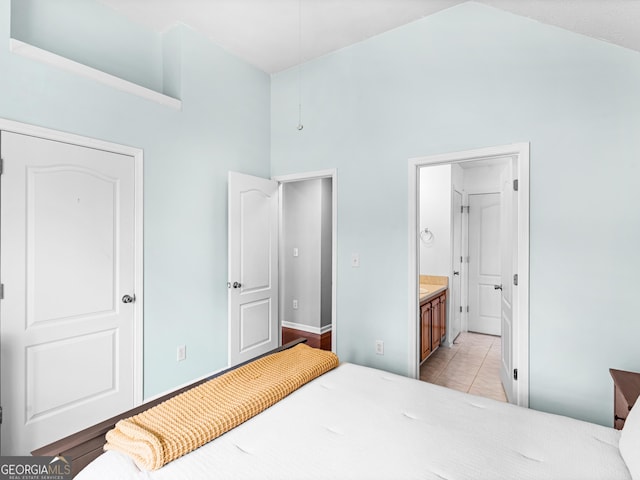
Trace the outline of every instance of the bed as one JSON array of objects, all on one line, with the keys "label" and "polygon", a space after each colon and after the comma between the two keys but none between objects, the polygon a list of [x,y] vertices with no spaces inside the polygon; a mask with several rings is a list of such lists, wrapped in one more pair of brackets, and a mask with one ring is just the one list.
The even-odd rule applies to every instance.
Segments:
[{"label": "bed", "polygon": [[[101,444],[94,450],[97,457],[76,476],[78,480],[127,479],[171,480],[226,479],[490,479],[639,479],[631,474],[638,465],[628,466],[629,458],[639,454],[637,436],[626,441],[629,452],[623,459],[620,431],[568,418],[527,409],[471,395],[375,369],[342,362],[337,367],[307,383],[267,409],[212,441],[154,471],[142,471],[129,457],[118,451],[110,451],[100,454]],[[76,440],[75,446],[44,448],[33,453],[41,455],[73,454],[70,449],[103,442],[93,429],[93,439]],[[81,464],[74,459],[74,470]]]}]

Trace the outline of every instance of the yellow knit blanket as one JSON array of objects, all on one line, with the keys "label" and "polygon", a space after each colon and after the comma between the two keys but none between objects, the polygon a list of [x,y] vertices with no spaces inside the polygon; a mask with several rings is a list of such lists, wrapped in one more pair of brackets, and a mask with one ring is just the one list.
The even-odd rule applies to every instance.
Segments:
[{"label": "yellow knit blanket", "polygon": [[144,470],[155,470],[223,434],[274,404],[309,381],[336,367],[339,362],[335,354],[300,344],[294,347],[262,358],[224,374],[172,398],[135,416],[121,420],[107,433],[105,449],[120,451],[132,457],[138,467]]}]

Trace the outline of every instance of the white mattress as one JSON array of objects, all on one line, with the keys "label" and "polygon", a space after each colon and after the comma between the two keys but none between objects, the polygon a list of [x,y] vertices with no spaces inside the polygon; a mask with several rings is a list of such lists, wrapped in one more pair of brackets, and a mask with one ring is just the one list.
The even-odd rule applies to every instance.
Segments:
[{"label": "white mattress", "polygon": [[342,363],[338,368],[309,383],[256,417],[197,450],[153,472],[140,472],[130,459],[117,452],[108,451],[83,470],[78,478],[83,480],[140,479],[166,480],[247,479],[301,480],[306,479],[422,479],[491,479],[554,479],[599,480],[631,478],[618,450],[619,432],[610,428],[522,408],[470,395],[374,369]]}]

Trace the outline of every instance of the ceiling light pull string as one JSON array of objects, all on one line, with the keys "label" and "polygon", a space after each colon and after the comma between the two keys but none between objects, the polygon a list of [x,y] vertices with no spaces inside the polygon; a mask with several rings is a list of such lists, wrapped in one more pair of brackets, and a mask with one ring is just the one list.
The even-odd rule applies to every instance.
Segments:
[{"label": "ceiling light pull string", "polygon": [[302,8],[302,0],[298,0],[298,123],[297,128],[299,131],[303,129],[302,118],[302,80],[301,75],[302,53],[302,16],[301,12]]}]

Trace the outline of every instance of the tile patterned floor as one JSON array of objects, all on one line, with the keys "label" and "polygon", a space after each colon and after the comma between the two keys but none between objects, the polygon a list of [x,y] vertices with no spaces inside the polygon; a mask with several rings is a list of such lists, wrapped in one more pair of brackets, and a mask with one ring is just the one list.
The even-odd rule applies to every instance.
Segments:
[{"label": "tile patterned floor", "polygon": [[438,348],[420,367],[420,379],[429,382],[465,392],[506,402],[507,400],[499,376],[501,337],[462,331],[451,348],[443,347]]}]

